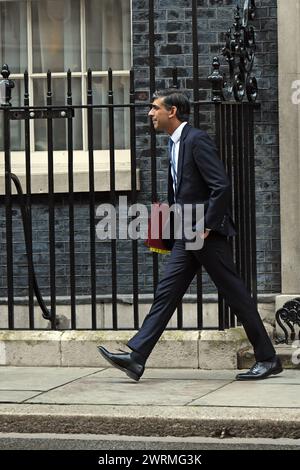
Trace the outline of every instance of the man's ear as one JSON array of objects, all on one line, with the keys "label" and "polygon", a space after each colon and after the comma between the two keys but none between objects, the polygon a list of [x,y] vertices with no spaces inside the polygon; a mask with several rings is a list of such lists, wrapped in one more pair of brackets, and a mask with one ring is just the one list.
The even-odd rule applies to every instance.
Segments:
[{"label": "man's ear", "polygon": [[176,116],[177,112],[177,108],[176,106],[172,106],[170,110],[169,118],[174,118],[172,117]]}]

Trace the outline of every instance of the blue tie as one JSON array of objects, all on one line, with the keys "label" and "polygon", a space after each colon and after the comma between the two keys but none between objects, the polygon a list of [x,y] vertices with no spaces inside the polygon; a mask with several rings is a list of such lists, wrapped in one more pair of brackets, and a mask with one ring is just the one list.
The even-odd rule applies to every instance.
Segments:
[{"label": "blue tie", "polygon": [[176,192],[177,176],[176,166],[175,161],[175,157],[174,152],[175,148],[173,140],[170,137],[169,140],[169,155],[171,166],[171,171],[174,184],[175,188],[175,191],[173,192]]}]

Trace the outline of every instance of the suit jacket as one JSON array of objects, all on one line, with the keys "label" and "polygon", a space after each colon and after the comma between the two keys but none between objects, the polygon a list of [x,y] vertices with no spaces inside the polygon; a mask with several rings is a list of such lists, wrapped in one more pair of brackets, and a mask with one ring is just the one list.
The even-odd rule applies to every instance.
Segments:
[{"label": "suit jacket", "polygon": [[[170,207],[176,201],[181,207],[185,204],[204,204],[204,226],[227,236],[234,236],[236,233],[234,223],[231,216],[229,205],[231,190],[231,185],[224,168],[223,164],[219,158],[216,146],[206,132],[186,124],[183,129],[181,136],[178,159],[177,174],[177,184],[175,198],[174,197],[173,181],[171,173],[171,168],[169,165],[168,184],[168,200]],[[193,219],[193,230],[199,221]]]}]

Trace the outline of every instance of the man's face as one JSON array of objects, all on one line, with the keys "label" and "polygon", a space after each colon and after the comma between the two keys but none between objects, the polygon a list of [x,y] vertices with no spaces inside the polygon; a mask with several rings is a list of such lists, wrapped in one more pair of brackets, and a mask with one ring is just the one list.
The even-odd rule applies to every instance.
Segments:
[{"label": "man's face", "polygon": [[149,111],[148,115],[152,119],[153,125],[156,131],[168,131],[170,125],[170,121],[176,112],[176,107],[172,107],[169,111],[165,106],[163,97],[161,97],[156,99],[152,102],[150,111]]}]

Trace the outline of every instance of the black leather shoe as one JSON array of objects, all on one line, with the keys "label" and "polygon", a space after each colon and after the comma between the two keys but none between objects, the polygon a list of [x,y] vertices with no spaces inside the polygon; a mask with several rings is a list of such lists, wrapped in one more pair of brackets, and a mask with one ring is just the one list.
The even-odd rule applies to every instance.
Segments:
[{"label": "black leather shoe", "polygon": [[242,373],[237,374],[236,380],[255,380],[264,379],[271,375],[275,375],[281,373],[283,370],[280,358],[278,356],[274,356],[273,360],[267,361],[257,362],[251,367],[249,371]]},{"label": "black leather shoe", "polygon": [[144,366],[132,358],[132,353],[123,352],[121,353],[110,353],[108,350],[101,346],[98,346],[98,349],[101,355],[113,366],[121,370],[127,374],[132,380],[138,381],[142,375],[144,371]]}]

